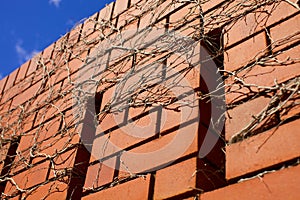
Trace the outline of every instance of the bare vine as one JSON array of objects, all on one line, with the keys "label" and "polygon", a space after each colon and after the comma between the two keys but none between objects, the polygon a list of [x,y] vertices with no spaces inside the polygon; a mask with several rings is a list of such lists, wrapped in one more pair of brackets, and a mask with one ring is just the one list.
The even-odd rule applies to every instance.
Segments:
[{"label": "bare vine", "polygon": [[[86,108],[81,106],[87,99],[78,98],[74,102],[74,95],[85,96],[85,91],[76,87],[77,73],[81,74],[80,67],[98,59],[97,73],[93,73],[86,82],[97,86],[99,95],[104,95],[117,86],[111,98],[100,106],[94,119],[100,123],[110,114],[128,108],[141,108],[142,112],[150,112],[152,107],[159,106],[179,113],[181,107],[190,105],[194,102],[185,101],[183,96],[178,98],[172,92],[172,88],[176,87],[180,77],[193,73],[196,67],[193,62],[184,61],[174,55],[174,51],[185,53],[191,51],[182,35],[202,44],[210,53],[213,60],[219,67],[218,71],[222,76],[221,83],[212,91],[207,92],[195,87],[191,90],[195,102],[202,101],[209,101],[213,98],[226,99],[226,112],[221,117],[231,118],[230,112],[238,106],[262,96],[269,99],[264,108],[252,117],[243,129],[233,134],[228,143],[234,143],[299,118],[300,76],[292,74],[290,78],[277,80],[277,76],[270,78],[269,84],[263,84],[252,77],[263,78],[274,72],[299,68],[300,58],[290,52],[299,49],[300,35],[299,31],[275,40],[270,32],[273,27],[269,22],[281,6],[289,6],[295,8],[294,12],[299,14],[299,1],[283,0],[253,0],[225,1],[212,5],[212,1],[190,0],[178,0],[162,1],[152,0],[133,4],[126,12],[109,19],[110,12],[91,17],[87,21],[90,27],[84,28],[87,23],[77,25],[72,31],[61,38],[54,44],[51,55],[41,54],[31,60],[31,64],[36,63],[37,69],[14,87],[22,92],[36,88],[27,101],[14,105],[17,96],[13,96],[13,103],[3,93],[2,99],[8,99],[0,104],[0,170],[0,189],[3,200],[19,196],[24,199],[41,191],[48,192],[40,199],[46,199],[59,192],[65,191],[73,176],[86,176],[79,172],[74,171],[75,154],[81,143],[76,122],[85,112],[72,113],[72,109],[77,105],[80,112]],[[251,38],[264,33],[269,43],[255,55],[251,57],[241,66],[233,70],[224,67],[224,61],[235,44],[225,44],[231,32],[241,21],[246,21],[252,13],[254,18],[248,35],[244,36]],[[168,42],[155,46],[133,46],[129,47],[128,43],[143,39],[153,28],[167,34],[160,40]],[[91,185],[83,186],[85,192],[97,191],[114,186],[121,182],[144,176],[129,171],[125,177],[117,177],[99,187],[97,180]],[[111,44],[110,52],[119,51],[118,57],[99,58],[90,54],[103,44]],[[135,85],[125,90],[119,87],[126,85],[132,74],[144,69],[148,69]],[[48,175],[38,183],[31,186],[30,174],[37,173],[46,169]],[[124,33],[127,28],[136,29],[146,28],[139,39]],[[172,69],[179,69],[178,79],[169,82],[163,76]],[[175,15],[178,9],[185,10],[179,17]],[[95,179],[102,179],[100,169]],[[261,69],[266,74],[258,74]],[[108,51],[101,55],[108,55]],[[154,65],[158,67],[146,68]],[[176,46],[169,45],[176,43]],[[217,133],[222,137],[222,133]]]}]

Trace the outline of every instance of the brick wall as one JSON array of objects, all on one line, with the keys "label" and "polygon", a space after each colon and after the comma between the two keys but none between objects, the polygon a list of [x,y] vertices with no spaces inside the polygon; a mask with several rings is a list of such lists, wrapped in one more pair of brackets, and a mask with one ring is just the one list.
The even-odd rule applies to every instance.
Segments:
[{"label": "brick wall", "polygon": [[0,81],[0,130],[1,136],[0,161],[0,185],[1,199],[205,199],[299,199],[299,178],[300,137],[299,133],[300,41],[300,18],[299,1],[230,1],[214,0],[201,2],[191,1],[171,1],[117,0],[75,27],[69,32],[12,73]]}]

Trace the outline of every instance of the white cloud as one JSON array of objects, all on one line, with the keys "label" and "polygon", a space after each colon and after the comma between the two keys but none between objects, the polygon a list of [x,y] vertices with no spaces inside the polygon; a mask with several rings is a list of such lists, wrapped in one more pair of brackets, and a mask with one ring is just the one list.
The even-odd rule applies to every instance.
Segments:
[{"label": "white cloud", "polygon": [[0,75],[0,80],[2,80],[3,76],[1,72]]},{"label": "white cloud", "polygon": [[49,4],[53,4],[54,6],[59,7],[62,0],[49,0]]},{"label": "white cloud", "polygon": [[26,61],[30,59],[39,52],[38,50],[34,50],[30,51],[25,50],[22,46],[22,41],[20,41],[15,45],[15,49],[18,56],[19,62],[19,64],[23,64]]}]

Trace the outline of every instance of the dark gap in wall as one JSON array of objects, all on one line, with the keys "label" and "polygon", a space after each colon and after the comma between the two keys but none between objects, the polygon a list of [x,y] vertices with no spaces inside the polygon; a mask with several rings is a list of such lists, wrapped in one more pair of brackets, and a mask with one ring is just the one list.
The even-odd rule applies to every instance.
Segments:
[{"label": "dark gap in wall", "polygon": [[80,26],[80,29],[76,43],[79,43],[82,36],[82,33],[84,24],[83,22]]},{"label": "dark gap in wall", "polygon": [[[109,20],[111,22],[113,18],[113,14],[115,10],[115,6],[116,2],[115,1],[111,4],[113,4],[112,7]],[[117,19],[116,21],[118,21]]]},{"label": "dark gap in wall", "polygon": [[[201,42],[202,45],[207,49],[213,60],[219,69],[220,70],[224,70],[224,62],[223,43],[223,39],[222,28],[218,28],[211,31],[206,34]],[[223,75],[223,72],[222,71],[218,73],[222,73],[220,74]]]},{"label": "dark gap in wall", "polygon": [[51,172],[52,168],[51,170],[52,164],[50,161],[49,164],[48,170],[46,176],[46,180],[50,180],[49,179]]},{"label": "dark gap in wall", "polygon": [[70,199],[77,200],[81,199],[83,188],[85,181],[86,174],[88,169],[90,156],[90,152],[87,150],[83,144],[82,144],[77,148],[74,165],[71,172],[68,186],[67,197],[66,199]]},{"label": "dark gap in wall", "polygon": [[[161,134],[161,127],[163,111],[163,106],[159,106],[158,108],[157,115],[157,119],[155,133],[159,139],[162,135]],[[160,81],[165,82],[167,78],[167,76],[166,78],[167,72],[167,59],[165,59],[162,64],[162,75],[161,79],[163,79]],[[166,29],[167,31],[167,28]]]},{"label": "dark gap in wall", "polygon": [[81,142],[78,147],[76,153],[74,165],[71,172],[69,185],[67,193],[67,199],[81,199],[83,192],[83,187],[85,183],[86,175],[88,168],[90,163],[89,163],[93,146],[93,142],[95,138],[96,133],[96,129],[95,118],[101,104],[102,99],[102,95],[97,93],[94,98],[91,96],[86,104],[86,108],[85,116],[82,122],[81,138]]},{"label": "dark gap in wall", "polygon": [[165,28],[166,32],[169,30],[170,21],[170,17],[169,14],[166,18]]},{"label": "dark gap in wall", "polygon": [[128,0],[127,7],[127,9],[130,8],[131,2],[131,0]]},{"label": "dark gap in wall", "polygon": [[[7,177],[10,171],[15,158],[17,156],[17,152],[16,152],[20,142],[20,137],[16,137],[18,138],[14,138],[10,143],[10,145],[3,164],[3,168],[1,172],[0,177]],[[2,194],[4,192],[7,182],[8,181],[4,181],[0,183],[0,194]]]},{"label": "dark gap in wall", "polygon": [[102,102],[103,97],[103,93],[99,92],[98,91],[95,95],[95,111],[97,116],[100,114]]},{"label": "dark gap in wall", "polygon": [[101,11],[97,12],[96,19],[97,22],[95,23],[94,24],[93,29],[93,33],[95,31],[98,24],[99,23],[97,23],[99,20],[100,12]]},{"label": "dark gap in wall", "polygon": [[152,172],[150,176],[150,180],[148,196],[148,200],[154,200],[154,194],[155,184],[156,172]]},{"label": "dark gap in wall", "polygon": [[270,32],[270,28],[266,28],[265,33],[266,42],[267,46],[267,51],[268,49],[267,55],[272,55],[272,44]]},{"label": "dark gap in wall", "polygon": [[[225,105],[224,72],[223,36],[222,32],[222,28],[217,28],[203,35],[201,39],[201,45],[205,48],[212,59],[211,61],[207,60],[201,60],[200,75],[200,92],[199,96],[202,97],[206,94],[212,94],[203,99],[200,98],[199,103],[199,109],[200,117],[198,128],[198,144],[199,152],[197,166],[198,173],[197,174],[197,187],[199,190],[208,191],[219,188],[226,185],[225,172],[224,173],[225,165],[225,155],[223,151],[225,144],[224,138],[225,132],[224,126],[225,122],[224,114],[225,112]],[[200,155],[202,148],[208,148],[213,145],[206,155]],[[204,171],[200,171],[207,166],[215,170],[214,172]],[[206,144],[210,142],[217,142],[214,144]],[[211,65],[216,65],[216,68]]]},{"label": "dark gap in wall", "polygon": [[121,157],[120,159],[121,155],[121,152],[120,154],[116,156],[116,163],[113,178],[114,176],[114,180],[118,180],[120,174],[121,160],[120,161]]}]

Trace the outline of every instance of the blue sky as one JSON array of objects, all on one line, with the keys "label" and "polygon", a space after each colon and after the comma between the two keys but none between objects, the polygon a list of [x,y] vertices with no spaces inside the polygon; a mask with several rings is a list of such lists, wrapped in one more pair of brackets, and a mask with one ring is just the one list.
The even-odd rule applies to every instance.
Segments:
[{"label": "blue sky", "polygon": [[36,53],[42,50],[66,33],[79,21],[92,15],[98,11],[113,0],[8,0],[0,2],[0,28],[1,32],[0,39],[0,79],[8,75]]}]

